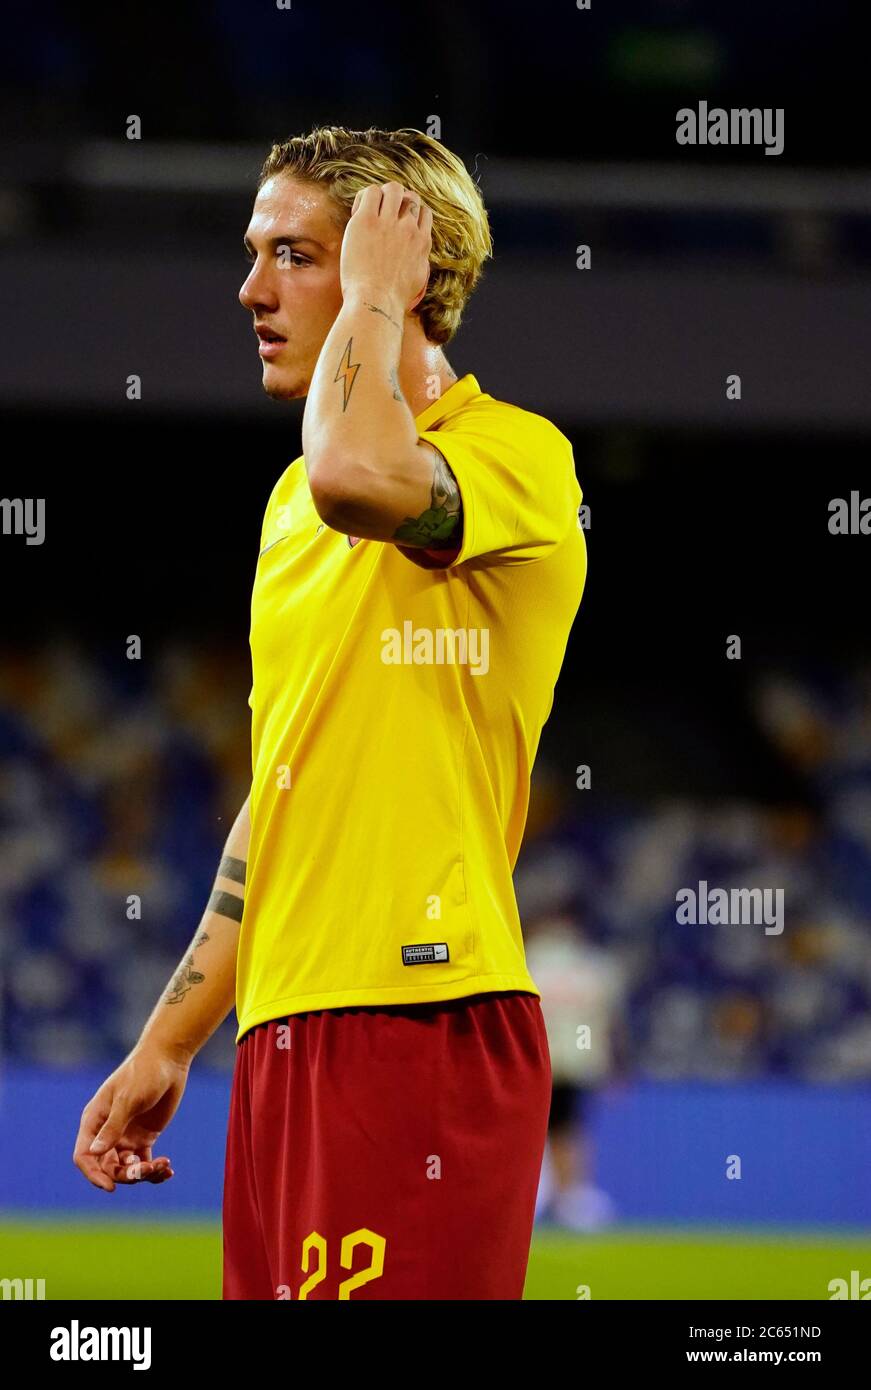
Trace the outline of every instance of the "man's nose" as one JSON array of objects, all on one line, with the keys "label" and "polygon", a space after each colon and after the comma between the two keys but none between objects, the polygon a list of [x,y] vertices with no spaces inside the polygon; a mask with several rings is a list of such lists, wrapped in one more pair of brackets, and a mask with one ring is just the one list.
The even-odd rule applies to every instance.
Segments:
[{"label": "man's nose", "polygon": [[278,307],[278,300],[274,290],[270,286],[267,278],[258,267],[254,266],[239,291],[239,300],[243,307],[251,311],[255,311],[259,308],[265,308],[273,312]]}]

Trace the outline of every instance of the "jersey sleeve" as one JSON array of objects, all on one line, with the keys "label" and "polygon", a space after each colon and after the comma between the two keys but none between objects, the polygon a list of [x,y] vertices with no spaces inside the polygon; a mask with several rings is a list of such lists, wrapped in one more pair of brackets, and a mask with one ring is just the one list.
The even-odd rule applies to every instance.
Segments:
[{"label": "jersey sleeve", "polygon": [[571,527],[577,527],[581,492],[575,473],[572,448],[568,439],[547,419],[519,409],[481,414],[478,419],[466,417],[419,435],[439,450],[455,475],[462,499],[463,533],[460,548],[416,551],[417,547],[400,547],[405,555],[425,567],[452,567],[472,559],[485,559],[492,564],[514,564],[539,559],[565,538]]}]

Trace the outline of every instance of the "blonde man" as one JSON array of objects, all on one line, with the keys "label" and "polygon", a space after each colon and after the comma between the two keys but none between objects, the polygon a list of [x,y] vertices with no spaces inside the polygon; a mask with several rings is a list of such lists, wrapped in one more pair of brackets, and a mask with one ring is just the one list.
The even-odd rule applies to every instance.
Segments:
[{"label": "blonde man", "polygon": [[210,906],[176,977],[132,1053],[86,1107],[75,1154],[79,1166],[100,1187],[172,1176],[169,1158],[153,1158],[153,1144],[178,1105],[192,1057],[236,1001],[239,1034],[225,1165],[225,1298],[514,1299],[522,1297],[550,1100],[550,1062],[537,989],[527,970],[512,880],[526,816],[531,768],[584,583],[585,554],[571,444],[549,421],[487,395],[471,373],[458,379],[444,353],[492,247],[481,195],[459,158],[416,129],[351,131],[333,126],[275,145],[265,162],[244,244],[252,266],[239,298],[252,317],[267,394],[279,400],[306,397],[301,455],[280,475],[266,509],[251,605],[253,789],[226,845]]}]

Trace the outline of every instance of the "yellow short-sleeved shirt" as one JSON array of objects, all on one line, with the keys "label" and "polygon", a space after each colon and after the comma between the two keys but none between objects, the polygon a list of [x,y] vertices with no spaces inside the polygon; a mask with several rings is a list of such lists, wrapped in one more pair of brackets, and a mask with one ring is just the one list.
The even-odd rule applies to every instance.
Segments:
[{"label": "yellow short-sleeved shirt", "polygon": [[578,516],[581,497],[570,444],[552,422],[483,393],[471,373],[456,382],[416,418],[419,435],[439,448],[455,474],[464,503],[462,548],[449,564],[427,569],[424,555],[415,563],[394,544],[350,538],[323,525],[312,502],[302,456],[277,481],[266,510],[252,598],[252,751],[251,836],[237,969],[238,1038],[259,1022],[305,1011],[352,1006],[428,1002],[514,989],[539,994],[526,966],[512,877],[527,814],[530,772],[586,577],[586,547]]}]

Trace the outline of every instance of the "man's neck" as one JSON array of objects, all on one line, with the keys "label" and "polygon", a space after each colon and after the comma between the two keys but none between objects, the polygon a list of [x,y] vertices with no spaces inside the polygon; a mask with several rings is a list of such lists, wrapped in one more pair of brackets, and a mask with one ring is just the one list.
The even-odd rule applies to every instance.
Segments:
[{"label": "man's neck", "polygon": [[446,359],[441,347],[425,343],[406,354],[405,343],[399,365],[399,382],[402,393],[413,415],[417,417],[457,381],[458,376]]}]

